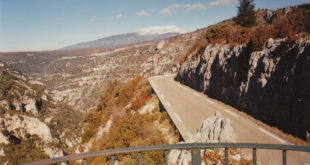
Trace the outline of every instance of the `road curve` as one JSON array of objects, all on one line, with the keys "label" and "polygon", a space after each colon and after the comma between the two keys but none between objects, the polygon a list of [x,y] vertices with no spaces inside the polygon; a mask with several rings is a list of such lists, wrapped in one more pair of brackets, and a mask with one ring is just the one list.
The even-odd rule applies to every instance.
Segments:
[{"label": "road curve", "polygon": [[[160,76],[149,78],[149,82],[175,124],[185,141],[189,140],[203,120],[213,115],[216,111],[220,111],[224,117],[230,118],[232,126],[237,137],[237,142],[246,143],[260,143],[283,144],[289,145],[290,143],[254,123],[250,120],[235,113],[227,106],[219,104],[205,95],[179,83],[173,80],[174,75],[170,75],[166,76]],[[282,152],[269,150],[257,150],[257,161],[261,164],[282,164]],[[310,154],[298,152],[288,151],[287,154],[287,163],[290,165],[310,163]]]}]

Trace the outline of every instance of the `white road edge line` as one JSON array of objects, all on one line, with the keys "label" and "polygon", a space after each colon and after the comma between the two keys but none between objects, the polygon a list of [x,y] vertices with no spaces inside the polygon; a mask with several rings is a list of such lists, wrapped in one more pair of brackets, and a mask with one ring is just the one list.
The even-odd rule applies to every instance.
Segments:
[{"label": "white road edge line", "polygon": [[225,109],[226,112],[236,117],[238,117],[240,116],[235,113],[227,109]]},{"label": "white road edge line", "polygon": [[195,95],[199,97],[200,97],[200,95],[196,93],[192,93]]},{"label": "white road edge line", "polygon": [[166,100],[167,107],[168,106],[170,109],[171,107],[170,102],[169,104]]},{"label": "white road edge line", "polygon": [[286,143],[286,141],[274,135],[268,131],[260,127],[258,129],[263,132],[267,134],[277,140],[281,142],[282,143]]},{"label": "white road edge line", "polygon": [[182,121],[182,120],[176,112],[175,114],[176,118],[180,121]]},{"label": "white road edge line", "polygon": [[205,100],[212,104],[216,104],[214,102],[208,99]]}]

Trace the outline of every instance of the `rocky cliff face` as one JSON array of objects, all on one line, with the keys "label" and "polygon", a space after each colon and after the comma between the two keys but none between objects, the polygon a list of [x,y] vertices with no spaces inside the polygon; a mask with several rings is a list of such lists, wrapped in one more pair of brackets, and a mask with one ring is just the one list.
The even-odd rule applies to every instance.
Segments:
[{"label": "rocky cliff face", "polygon": [[194,55],[184,63],[179,69],[176,80],[206,94],[211,97],[218,99],[241,110],[262,121],[272,126],[275,126],[285,131],[306,140],[307,132],[310,132],[310,66],[310,40],[302,39],[293,45],[288,43],[285,39],[275,39],[269,38],[263,50],[253,52],[246,47],[241,45],[233,47],[226,45],[207,46],[202,53]]},{"label": "rocky cliff face", "polygon": [[[76,143],[79,128],[77,120],[79,119],[78,114],[69,108],[65,108],[63,104],[56,103],[53,99],[37,86],[30,83],[28,77],[21,72],[7,65],[6,63],[0,62],[0,153],[1,162],[11,164],[17,164],[24,162],[51,157],[63,156],[67,152],[70,144]],[[75,119],[67,119],[68,115]]]}]

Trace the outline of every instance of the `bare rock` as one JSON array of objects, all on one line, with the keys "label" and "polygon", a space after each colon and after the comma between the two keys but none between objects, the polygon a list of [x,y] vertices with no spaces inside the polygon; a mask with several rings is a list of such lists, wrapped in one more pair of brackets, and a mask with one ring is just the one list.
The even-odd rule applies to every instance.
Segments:
[{"label": "bare rock", "polygon": [[272,10],[268,10],[266,13],[266,15],[264,17],[265,21],[269,24],[273,23],[272,22],[272,20],[274,16],[274,14]]},{"label": "bare rock", "polygon": [[55,157],[59,157],[64,156],[63,151],[59,149],[55,148],[44,148],[44,152],[48,155],[50,155],[48,156],[52,158]]},{"label": "bare rock", "polygon": [[[198,128],[196,133],[193,138],[190,142],[197,143],[209,143],[228,142],[236,142],[236,136],[233,131],[230,120],[228,118],[224,118],[218,110],[214,115],[204,120]],[[173,165],[188,165],[191,161],[191,152],[186,150],[172,150],[169,152],[168,159],[168,164]],[[185,142],[180,142],[183,143]]]},{"label": "bare rock", "polygon": [[231,120],[227,118],[223,118],[222,114],[218,111],[214,114],[214,115],[203,121],[200,126],[197,130],[197,132],[195,136],[195,142],[202,143],[209,143],[228,142],[236,142],[236,137],[233,131],[230,121]]},{"label": "bare rock", "polygon": [[7,113],[5,117],[2,121],[4,124],[4,125],[9,132],[13,132],[14,136],[21,138],[25,138],[26,133],[30,134],[31,135],[36,135],[41,138],[44,142],[52,142],[53,140],[49,127],[44,123],[39,120],[39,119],[31,117],[25,116],[16,116],[18,115],[9,116]]},{"label": "bare rock", "polygon": [[38,113],[38,111],[36,105],[36,100],[32,98],[28,98],[30,99],[25,100],[24,104],[25,102],[25,111],[28,112],[33,113],[31,114],[37,115]]},{"label": "bare rock", "polygon": [[274,39],[273,38],[269,38],[267,41],[267,48],[271,48],[274,44]]},{"label": "bare rock", "polygon": [[[310,98],[308,93],[310,93],[310,78],[309,74],[310,64],[310,59],[309,55],[310,51],[309,39],[301,39],[294,44],[288,46],[286,38],[279,38],[275,39],[269,38],[266,43],[266,47],[259,51],[248,50],[247,47],[241,45],[232,47],[225,45],[210,45],[206,47],[204,52],[194,56],[182,64],[176,77],[177,81],[201,92],[205,93],[209,96],[239,109],[269,125],[277,127],[293,135],[301,138],[307,141],[307,136],[306,131],[310,132],[309,117],[310,111],[305,111],[310,108]],[[285,13],[289,12],[291,8],[286,8]]]},{"label": "bare rock", "polygon": [[5,143],[3,144],[8,144],[9,142],[7,137],[3,135],[1,131],[0,132],[0,144]]}]

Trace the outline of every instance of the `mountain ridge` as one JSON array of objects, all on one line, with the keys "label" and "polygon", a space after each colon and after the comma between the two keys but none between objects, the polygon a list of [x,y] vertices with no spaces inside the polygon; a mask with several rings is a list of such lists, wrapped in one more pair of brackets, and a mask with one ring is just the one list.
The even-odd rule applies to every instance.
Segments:
[{"label": "mountain ridge", "polygon": [[82,42],[64,47],[58,50],[73,50],[77,49],[94,48],[102,47],[119,46],[131,44],[146,41],[152,41],[161,40],[181,34],[182,33],[176,32],[171,32],[155,34],[142,34],[138,32],[136,33],[127,33],[115,35],[110,36],[90,41]]}]

